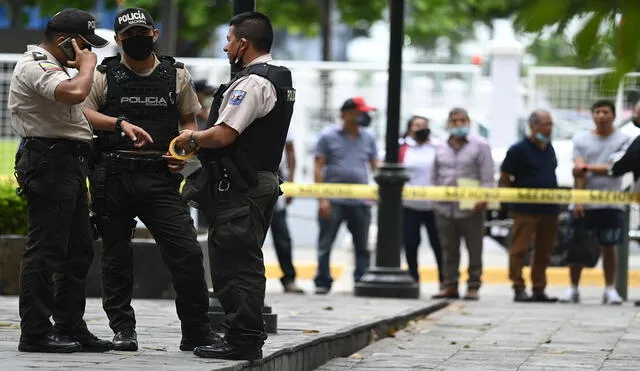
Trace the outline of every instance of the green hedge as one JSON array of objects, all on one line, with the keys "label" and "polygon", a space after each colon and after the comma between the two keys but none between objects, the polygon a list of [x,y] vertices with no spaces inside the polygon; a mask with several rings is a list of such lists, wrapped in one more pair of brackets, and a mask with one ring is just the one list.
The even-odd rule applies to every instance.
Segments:
[{"label": "green hedge", "polygon": [[0,179],[0,234],[21,234],[23,235],[27,233],[27,207],[25,199],[16,195],[16,185],[14,181],[5,179]]}]

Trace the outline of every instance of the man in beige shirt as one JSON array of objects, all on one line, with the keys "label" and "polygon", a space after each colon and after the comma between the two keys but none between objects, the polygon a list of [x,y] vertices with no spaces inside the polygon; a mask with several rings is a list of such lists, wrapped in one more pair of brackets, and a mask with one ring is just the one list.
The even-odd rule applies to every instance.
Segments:
[{"label": "man in beige shirt", "polygon": [[[96,58],[90,47],[104,47],[108,42],[95,34],[95,20],[89,13],[76,9],[65,9],[52,17],[46,27],[44,41],[38,45],[29,45],[23,56],[17,63],[12,76],[8,102],[13,128],[22,138],[16,157],[15,171],[19,186],[18,193],[27,199],[28,227],[28,240],[21,264],[19,309],[21,320],[21,334],[18,350],[26,352],[55,352],[66,353],[80,351],[104,352],[112,348],[111,342],[98,339],[88,330],[83,318],[85,307],[85,281],[93,256],[86,184],[83,163],[90,149],[92,130],[82,112],[80,104],[88,94],[91,87]],[[79,69],[72,79],[64,67]],[[55,321],[52,327],[50,316]]]},{"label": "man in beige shirt", "polygon": [[182,179],[180,172],[186,163],[168,155],[169,145],[180,129],[196,129],[195,114],[200,108],[189,74],[182,64],[170,57],[156,56],[152,51],[159,34],[151,15],[142,8],[127,8],[118,13],[114,22],[115,40],[124,52],[121,56],[106,58],[98,68],[91,92],[85,103],[84,112],[91,123],[121,126],[131,122],[141,126],[153,140],[142,148],[136,146],[136,141],[113,132],[97,131],[96,149],[98,154],[90,176],[92,200],[92,208],[96,215],[96,226],[103,242],[102,271],[103,307],[109,319],[109,324],[114,333],[114,350],[133,351],[138,349],[135,314],[131,304],[133,287],[132,230],[136,226],[135,216],[139,217],[154,237],[171,272],[176,293],[176,307],[182,330],[181,350],[190,351],[197,346],[214,344],[220,337],[209,329],[208,310],[208,291],[204,276],[203,255],[189,211],[178,190]]}]

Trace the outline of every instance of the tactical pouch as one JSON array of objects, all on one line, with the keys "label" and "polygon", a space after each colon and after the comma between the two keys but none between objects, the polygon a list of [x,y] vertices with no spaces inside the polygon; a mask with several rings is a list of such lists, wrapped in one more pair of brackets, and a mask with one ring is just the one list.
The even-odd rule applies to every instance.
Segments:
[{"label": "tactical pouch", "polygon": [[215,163],[205,163],[202,167],[196,170],[186,178],[182,191],[182,195],[189,205],[199,209],[206,213],[206,209],[210,209],[213,205],[215,198],[213,191],[216,182],[211,177],[211,171],[210,167]]}]

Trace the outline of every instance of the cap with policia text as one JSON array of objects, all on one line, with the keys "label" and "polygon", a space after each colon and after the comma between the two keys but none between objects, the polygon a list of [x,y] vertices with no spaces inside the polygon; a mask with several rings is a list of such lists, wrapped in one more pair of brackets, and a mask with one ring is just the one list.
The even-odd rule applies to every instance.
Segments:
[{"label": "cap with policia text", "polygon": [[149,29],[154,29],[155,27],[154,21],[149,12],[144,9],[138,8],[128,8],[119,12],[116,17],[114,23],[114,31],[118,34],[127,30],[133,27],[143,27]]},{"label": "cap with policia text", "polygon": [[89,13],[85,11],[73,8],[67,8],[55,14],[49,21],[47,25],[47,29],[64,33],[75,34],[81,36],[90,46],[100,48],[105,46],[110,42],[95,34],[96,24],[95,18]]},{"label": "cap with policia text", "polygon": [[378,110],[374,107],[370,106],[366,103],[362,97],[354,97],[346,100],[343,104],[340,110],[342,112],[354,109],[361,112],[368,112]]}]

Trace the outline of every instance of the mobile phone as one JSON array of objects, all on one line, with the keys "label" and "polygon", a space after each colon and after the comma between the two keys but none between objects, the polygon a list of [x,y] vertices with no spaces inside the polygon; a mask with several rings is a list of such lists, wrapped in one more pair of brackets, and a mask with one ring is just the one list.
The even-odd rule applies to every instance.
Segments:
[{"label": "mobile phone", "polygon": [[60,43],[59,42],[58,46],[64,53],[68,58],[70,60],[75,60],[76,58],[75,51],[72,44],[72,37],[68,37]]}]

